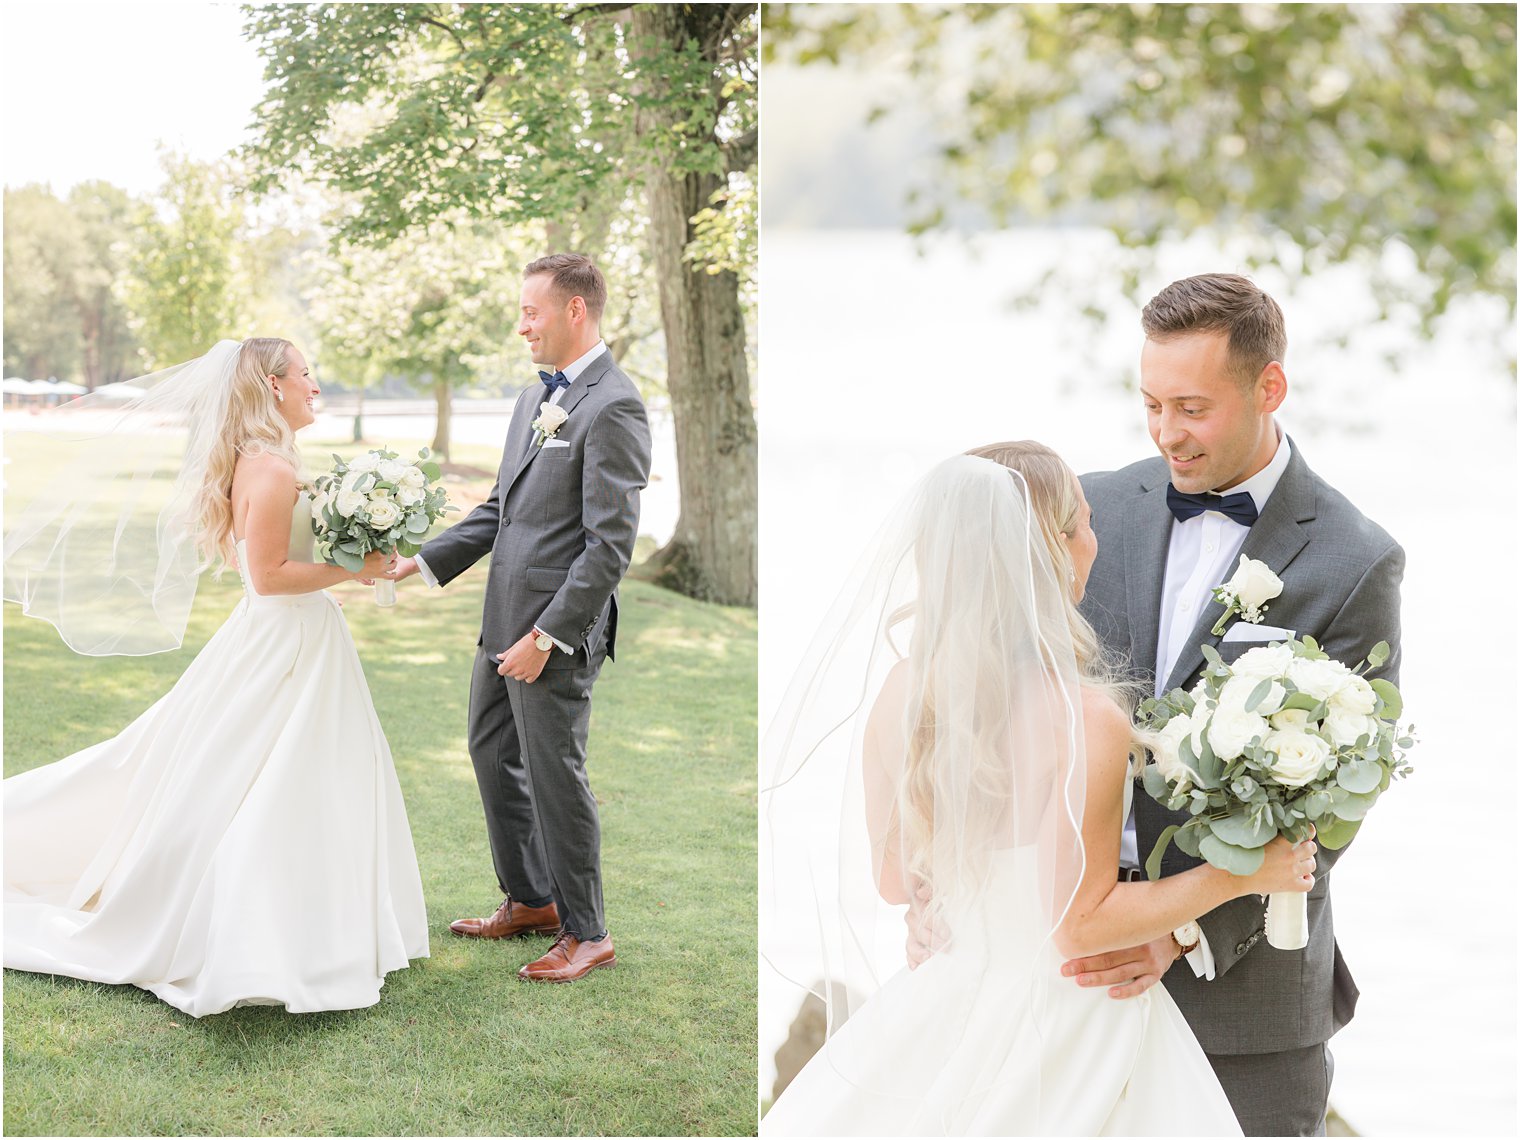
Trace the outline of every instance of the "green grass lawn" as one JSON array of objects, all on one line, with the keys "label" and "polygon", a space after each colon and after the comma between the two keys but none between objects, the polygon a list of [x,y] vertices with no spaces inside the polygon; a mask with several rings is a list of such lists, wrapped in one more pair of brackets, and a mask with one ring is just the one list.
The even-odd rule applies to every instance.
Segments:
[{"label": "green grass lawn", "polygon": [[[454,917],[489,913],[499,901],[463,729],[485,575],[477,569],[441,593],[407,581],[395,610],[377,609],[363,586],[339,587],[405,793],[428,905],[433,956],[391,976],[376,1007],[362,1011],[297,1015],[253,1006],[195,1021],[138,989],[7,971],[4,994],[4,1127],[7,1134],[514,1134],[753,1135],[756,1116],[756,872],[755,785],[756,631],[754,611],[708,606],[634,580],[623,586],[618,662],[606,665],[595,692],[588,770],[601,807],[606,905],[619,965],[570,986],[525,985],[514,972],[549,946],[546,938],[480,943],[453,937],[446,928]],[[184,650],[146,658],[80,658],[67,651],[50,626],[4,607],[4,755],[7,776],[52,761],[120,730],[168,688],[236,603],[240,588],[231,572],[221,583],[203,583]],[[322,451],[308,446],[308,463],[320,471]]]}]

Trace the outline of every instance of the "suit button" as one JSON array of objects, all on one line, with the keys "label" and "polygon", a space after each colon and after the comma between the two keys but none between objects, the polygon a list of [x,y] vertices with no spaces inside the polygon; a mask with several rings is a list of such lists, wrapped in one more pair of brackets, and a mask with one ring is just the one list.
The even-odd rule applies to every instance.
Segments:
[{"label": "suit button", "polygon": [[505,527],[511,525],[511,520],[508,516],[503,519],[502,526]]}]

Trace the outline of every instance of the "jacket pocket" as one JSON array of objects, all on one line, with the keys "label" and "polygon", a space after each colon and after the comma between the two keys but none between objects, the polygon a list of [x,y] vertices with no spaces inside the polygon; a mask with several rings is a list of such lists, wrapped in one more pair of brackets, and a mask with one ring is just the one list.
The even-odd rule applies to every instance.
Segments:
[{"label": "jacket pocket", "polygon": [[528,567],[525,574],[525,585],[528,590],[536,592],[556,593],[568,578],[568,568],[538,567]]}]

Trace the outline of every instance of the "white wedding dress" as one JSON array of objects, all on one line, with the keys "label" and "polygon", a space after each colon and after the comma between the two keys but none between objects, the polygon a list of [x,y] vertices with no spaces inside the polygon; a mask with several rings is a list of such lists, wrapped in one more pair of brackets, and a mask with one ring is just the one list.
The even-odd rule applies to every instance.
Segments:
[{"label": "white wedding dress", "polygon": [[[952,948],[894,976],[838,1030],[787,1087],[760,1123],[761,1136],[906,1135],[1242,1135],[1237,1120],[1198,1042],[1162,984],[1133,999],[1112,1000],[1104,987],[1084,988],[1058,974],[1064,959],[1052,944],[1030,945],[1049,924],[1035,905],[1023,913],[1010,901],[1039,899],[1039,868],[1032,847],[998,851],[982,914],[947,913]],[[1035,986],[1021,964],[1033,960],[1056,984]],[[959,945],[972,930],[980,947]],[[970,1009],[966,1018],[946,1014]]]},{"label": "white wedding dress", "polygon": [[[375,1005],[387,974],[429,954],[426,918],[415,851],[392,759],[341,609],[327,592],[261,597],[243,573],[245,597],[168,693],[116,737],[4,782],[4,966],[10,968],[141,987],[194,1017],[245,1005],[282,1005],[291,1012],[352,1009]],[[310,559],[309,507],[304,497],[297,509],[292,556]]]}]

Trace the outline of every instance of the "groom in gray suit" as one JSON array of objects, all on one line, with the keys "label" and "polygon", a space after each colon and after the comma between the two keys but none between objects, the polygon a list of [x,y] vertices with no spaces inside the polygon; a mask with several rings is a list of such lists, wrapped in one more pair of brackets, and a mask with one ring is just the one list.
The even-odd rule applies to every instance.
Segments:
[{"label": "groom in gray suit", "polygon": [[504,900],[491,917],[459,919],[450,928],[460,936],[496,939],[541,932],[558,935],[548,952],[518,971],[525,981],[569,982],[616,961],[603,910],[598,810],[585,771],[591,690],[604,660],[614,657],[618,620],[617,586],[628,568],[638,530],[639,494],[649,478],[651,442],[643,400],[599,337],[599,323],[607,292],[603,276],[587,256],[557,253],[533,262],[525,269],[518,332],[527,340],[533,361],[547,368],[516,402],[496,484],[485,502],[397,568],[398,579],[417,571],[432,585],[444,586],[487,554],[490,558],[481,633],[473,670],[469,714],[469,747],[485,811],[493,863]]},{"label": "groom in gray suit", "polygon": [[[1081,607],[1107,648],[1128,658],[1135,678],[1151,693],[1193,686],[1204,664],[1203,645],[1214,646],[1228,663],[1250,648],[1291,634],[1312,636],[1332,658],[1356,666],[1381,639],[1393,649],[1385,665],[1369,674],[1397,681],[1400,659],[1399,590],[1405,554],[1391,537],[1318,476],[1273,420],[1286,394],[1284,321],[1276,303],[1245,277],[1205,274],[1169,284],[1144,308],[1141,389],[1158,457],[1081,478],[1098,538],[1098,553]],[[1317,883],[1308,896],[1309,942],[1302,951],[1279,951],[1264,940],[1262,903],[1254,896],[1234,900],[1154,943],[1067,963],[1063,972],[1085,986],[1107,986],[1115,999],[1134,997],[1162,978],[1206,1051],[1247,1135],[1322,1135],[1333,1064],[1326,1042],[1353,1014],[1358,992],[1335,943],[1329,890],[1338,851],[1319,850]],[[1282,579],[1283,589],[1260,626],[1238,620],[1219,637],[1210,632],[1221,611],[1210,592],[1232,575],[1241,554],[1264,562]],[[1136,878],[1162,829],[1187,817],[1168,811],[1137,787],[1121,851],[1121,878]],[[1162,863],[1162,875],[1178,873],[1198,863],[1172,845]]]}]

